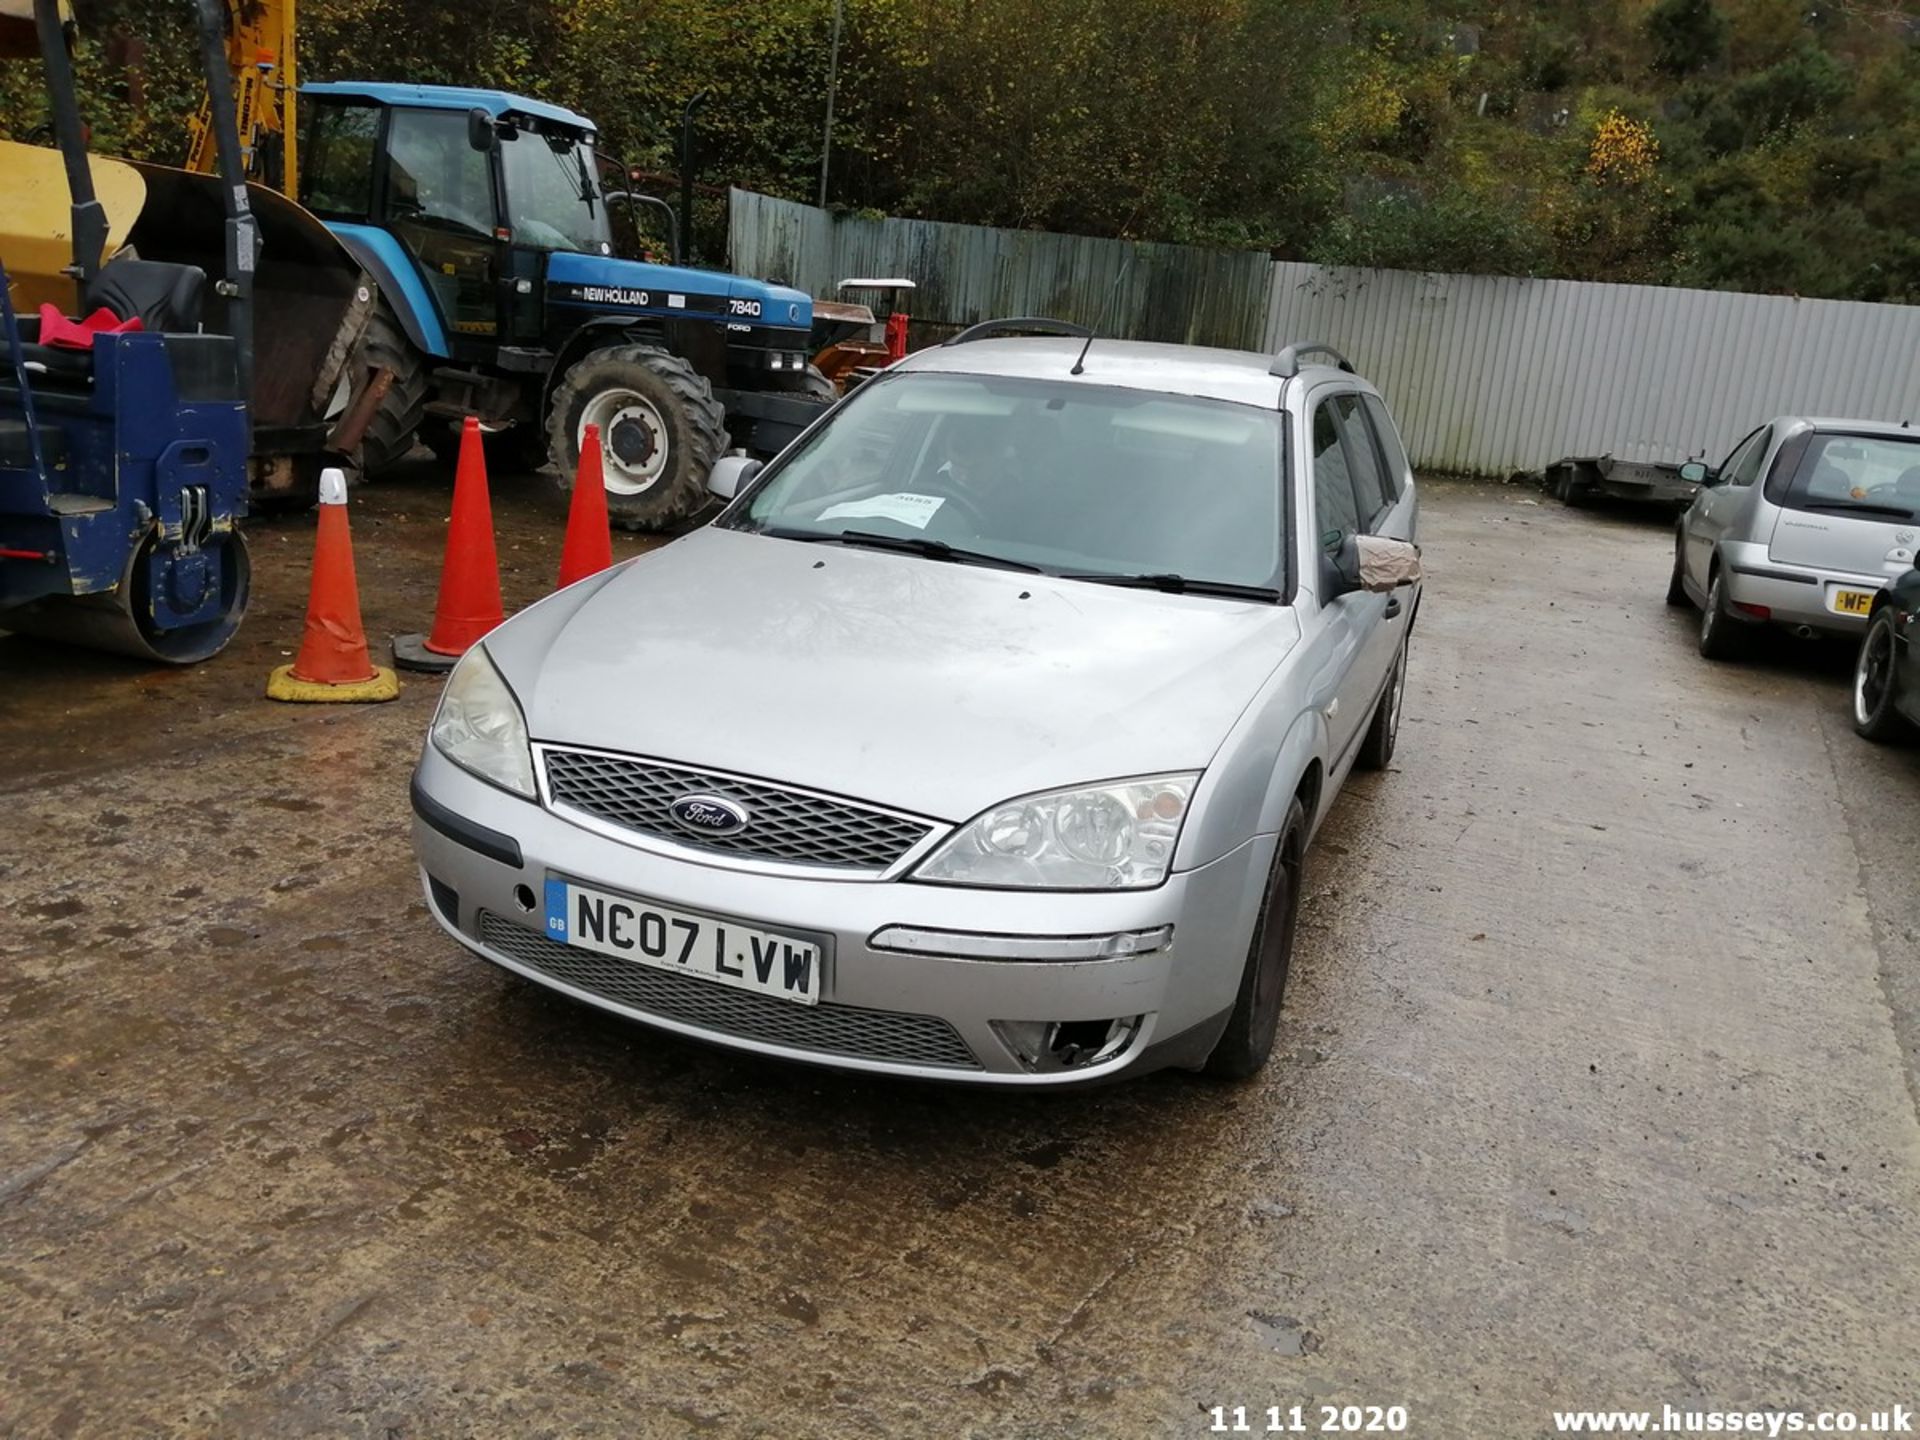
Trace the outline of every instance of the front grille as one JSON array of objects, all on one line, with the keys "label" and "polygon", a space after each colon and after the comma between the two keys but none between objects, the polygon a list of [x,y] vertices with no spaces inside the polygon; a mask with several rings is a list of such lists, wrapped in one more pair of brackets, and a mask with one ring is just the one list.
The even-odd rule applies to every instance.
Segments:
[{"label": "front grille", "polygon": [[[844,801],[639,758],[548,748],[543,752],[551,801],[639,833],[655,836],[680,844],[749,858],[881,873],[929,835],[930,824]],[[675,800],[695,793],[723,796],[745,807],[750,817],[745,828],[731,835],[711,836],[691,833],[677,825],[668,810]]]},{"label": "front grille", "polygon": [[822,1003],[810,1007],[674,972],[661,970],[563,945],[484,910],[480,915],[481,942],[540,974],[644,1013],[728,1035],[820,1054],[918,1065],[979,1069],[978,1061],[951,1025],[939,1018]]}]

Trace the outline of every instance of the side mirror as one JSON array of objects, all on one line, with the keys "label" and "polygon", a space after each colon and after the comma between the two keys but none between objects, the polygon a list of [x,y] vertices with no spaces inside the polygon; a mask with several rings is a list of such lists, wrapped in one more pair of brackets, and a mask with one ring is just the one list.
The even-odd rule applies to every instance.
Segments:
[{"label": "side mirror", "polygon": [[497,143],[495,125],[492,115],[485,108],[473,107],[467,113],[467,130],[468,142],[472,149],[485,153],[491,151]]},{"label": "side mirror", "polygon": [[762,461],[743,455],[725,455],[714,464],[707,481],[707,489],[713,495],[723,500],[732,500],[746,484],[750,482],[762,468]]},{"label": "side mirror", "polygon": [[1420,548],[1411,542],[1371,535],[1360,535],[1353,542],[1357,554],[1359,586],[1370,593],[1384,593],[1411,586],[1423,577]]},{"label": "side mirror", "polygon": [[1384,593],[1416,584],[1423,576],[1420,547],[1409,542],[1371,535],[1347,537],[1335,552],[1322,552],[1320,584],[1322,604],[1352,592]]},{"label": "side mirror", "polygon": [[1679,468],[1679,476],[1684,481],[1695,484],[1703,484],[1708,482],[1708,470],[1705,464],[1699,461],[1688,461]]}]

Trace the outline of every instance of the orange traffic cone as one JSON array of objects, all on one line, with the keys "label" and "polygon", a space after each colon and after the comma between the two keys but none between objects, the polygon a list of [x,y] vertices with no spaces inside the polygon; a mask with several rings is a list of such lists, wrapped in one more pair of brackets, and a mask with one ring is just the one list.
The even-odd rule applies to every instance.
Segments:
[{"label": "orange traffic cone", "polygon": [[477,421],[469,415],[464,421],[440,591],[431,634],[395,636],[393,644],[396,663],[403,668],[426,671],[447,671],[481,637],[504,620],[497,557],[481,437]]},{"label": "orange traffic cone", "polygon": [[563,588],[609,568],[612,563],[610,529],[604,484],[602,448],[598,426],[589,423],[584,429],[579,462],[572,497],[557,586]]},{"label": "orange traffic cone", "polygon": [[372,665],[362,624],[346,506],[346,486],[342,470],[331,468],[322,471],[317,536],[303,641],[294,663],[271,671],[265,693],[274,700],[308,702],[356,702],[393,700],[400,688],[393,670]]}]

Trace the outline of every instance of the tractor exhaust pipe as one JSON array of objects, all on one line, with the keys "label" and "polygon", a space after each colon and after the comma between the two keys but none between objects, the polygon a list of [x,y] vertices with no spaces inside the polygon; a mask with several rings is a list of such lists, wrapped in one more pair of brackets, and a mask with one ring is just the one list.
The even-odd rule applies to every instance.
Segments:
[{"label": "tractor exhaust pipe", "polygon": [[680,181],[680,219],[675,248],[675,264],[692,264],[695,255],[694,204],[695,136],[693,121],[694,113],[708,98],[710,91],[703,88],[688,101],[683,111],[679,159]]}]

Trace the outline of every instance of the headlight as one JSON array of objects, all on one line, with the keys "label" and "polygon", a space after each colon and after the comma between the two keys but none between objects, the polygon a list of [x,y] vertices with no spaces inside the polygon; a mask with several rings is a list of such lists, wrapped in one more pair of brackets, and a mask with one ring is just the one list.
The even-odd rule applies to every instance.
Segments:
[{"label": "headlight", "polygon": [[529,799],[536,795],[527,730],[519,706],[482,646],[476,644],[454,668],[448,679],[430,730],[431,741],[444,756],[473,774]]},{"label": "headlight", "polygon": [[1198,775],[1184,772],[1014,799],[987,811],[963,827],[914,870],[914,878],[938,883],[1002,888],[1133,889],[1153,887],[1165,880]]}]

